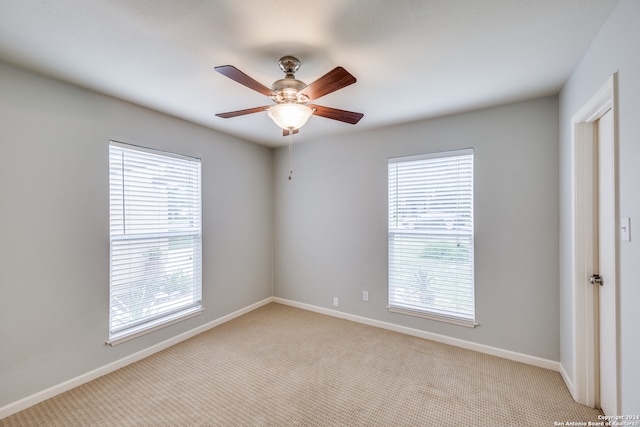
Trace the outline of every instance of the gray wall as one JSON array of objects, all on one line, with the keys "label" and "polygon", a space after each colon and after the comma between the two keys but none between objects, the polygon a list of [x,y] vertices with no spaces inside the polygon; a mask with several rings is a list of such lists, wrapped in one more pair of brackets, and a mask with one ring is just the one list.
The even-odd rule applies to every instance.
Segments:
[{"label": "gray wall", "polygon": [[[0,63],[0,237],[0,407],[85,373],[271,296],[271,251],[273,244],[272,150],[217,133],[211,130]],[[109,139],[172,151],[201,158],[203,186],[203,315],[111,348],[105,345],[108,334],[109,247],[108,143]]]},{"label": "gray wall", "polygon": [[[340,311],[552,360],[559,361],[558,246],[558,100],[556,96],[474,112],[322,140],[305,141],[304,131],[294,137],[294,180],[288,181],[288,154],[286,148],[277,149],[274,163],[275,209],[275,231],[274,296],[332,309],[332,297],[338,296]],[[475,148],[475,275],[477,328],[473,329],[392,313],[387,310],[387,159],[391,157],[466,148]],[[362,290],[368,290],[370,302],[362,302]]]},{"label": "gray wall", "polygon": [[570,124],[571,118],[597,91],[615,71],[619,73],[619,187],[620,215],[632,217],[632,242],[620,242],[620,350],[621,408],[623,414],[640,414],[640,362],[640,334],[638,330],[640,323],[640,226],[640,131],[640,51],[637,44],[640,39],[640,2],[636,0],[622,0],[605,24],[560,94],[560,251],[561,353],[561,364],[575,385],[575,375],[572,327],[571,268],[571,165],[570,161],[571,133]]}]

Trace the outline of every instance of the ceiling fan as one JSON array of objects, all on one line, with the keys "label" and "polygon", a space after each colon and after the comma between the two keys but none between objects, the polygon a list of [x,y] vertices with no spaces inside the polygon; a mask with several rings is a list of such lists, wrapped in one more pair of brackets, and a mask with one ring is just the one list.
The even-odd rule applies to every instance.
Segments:
[{"label": "ceiling fan", "polygon": [[283,131],[284,136],[291,135],[298,132],[300,127],[304,125],[311,115],[323,117],[355,125],[362,118],[364,114],[308,103],[314,100],[343,88],[356,82],[356,78],[341,67],[337,67],[308,85],[294,77],[300,66],[300,61],[292,56],[284,56],[279,61],[279,66],[285,74],[285,78],[275,81],[269,89],[233,66],[229,65],[215,67],[216,71],[229,78],[272,99],[276,105],[264,106],[217,114],[215,115],[222,118],[229,118],[266,111],[269,116]]}]

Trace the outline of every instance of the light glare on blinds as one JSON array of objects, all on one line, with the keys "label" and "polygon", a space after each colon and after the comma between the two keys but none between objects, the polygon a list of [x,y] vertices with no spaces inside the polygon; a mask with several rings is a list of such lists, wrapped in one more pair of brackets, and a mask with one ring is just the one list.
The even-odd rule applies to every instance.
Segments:
[{"label": "light glare on blinds", "polygon": [[111,142],[109,148],[110,214],[110,338],[122,336],[148,328],[190,313],[201,308],[201,191],[199,159],[159,152],[118,143]]},{"label": "light glare on blinds", "polygon": [[473,243],[473,153],[471,149],[438,154],[389,159],[388,179],[389,308],[416,314],[424,313],[433,316],[471,322],[475,321],[474,302]]}]

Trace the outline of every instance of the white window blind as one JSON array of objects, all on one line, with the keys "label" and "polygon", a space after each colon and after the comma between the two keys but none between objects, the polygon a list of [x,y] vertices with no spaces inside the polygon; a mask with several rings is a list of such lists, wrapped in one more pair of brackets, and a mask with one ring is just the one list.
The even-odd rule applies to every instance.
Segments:
[{"label": "white window blind", "polygon": [[389,306],[390,310],[453,322],[467,326],[475,326],[473,250],[473,151],[469,149],[428,155],[388,159],[388,182]]},{"label": "white window blind", "polygon": [[190,315],[201,310],[201,201],[200,160],[119,143],[111,141],[109,148],[110,228],[110,340],[115,340],[145,331]]}]

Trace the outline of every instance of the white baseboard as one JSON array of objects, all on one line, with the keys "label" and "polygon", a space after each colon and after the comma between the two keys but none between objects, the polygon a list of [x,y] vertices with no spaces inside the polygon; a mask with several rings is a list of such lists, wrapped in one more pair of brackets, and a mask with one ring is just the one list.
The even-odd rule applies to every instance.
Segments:
[{"label": "white baseboard", "polygon": [[424,331],[391,323],[376,320],[343,312],[331,309],[316,306],[276,297],[273,297],[274,302],[323,314],[393,331],[430,340],[495,356],[543,368],[561,372],[561,366],[559,362],[534,356],[503,349],[447,336]]},{"label": "white baseboard", "polygon": [[93,380],[133,363],[199,334],[258,308],[273,301],[272,296],[265,299],[188,331],[135,353],[86,373],[17,401],[0,408],[0,419],[4,418],[66,391]]},{"label": "white baseboard", "polygon": [[559,371],[573,399],[577,402],[577,396],[576,392],[575,387],[571,379],[565,370],[563,365],[561,363],[560,365],[560,369]]}]

